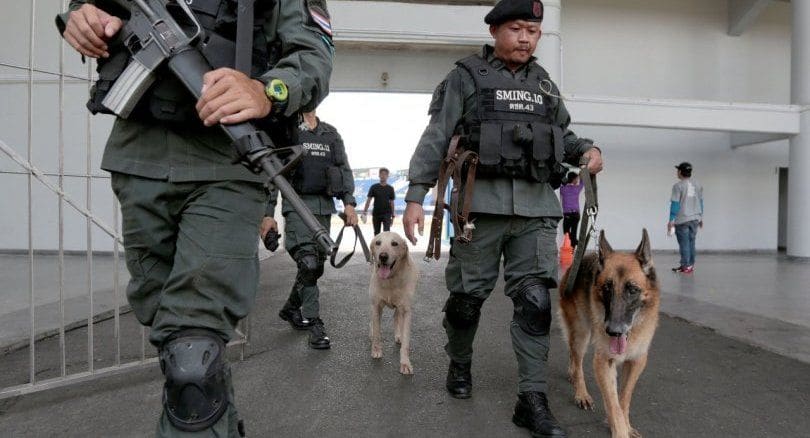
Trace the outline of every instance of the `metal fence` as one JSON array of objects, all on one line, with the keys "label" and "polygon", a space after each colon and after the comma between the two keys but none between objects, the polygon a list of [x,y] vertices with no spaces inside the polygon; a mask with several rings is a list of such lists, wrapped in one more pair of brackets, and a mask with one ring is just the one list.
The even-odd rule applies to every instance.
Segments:
[{"label": "metal fence", "polygon": [[[28,338],[25,344],[10,347],[0,354],[0,368],[7,374],[13,371],[9,368],[27,362],[27,382],[0,382],[0,399],[67,385],[139,368],[156,362],[155,351],[148,343],[146,329],[138,326],[139,336],[122,336],[122,319],[134,320],[123,300],[121,269],[121,235],[119,229],[119,207],[111,191],[112,224],[106,223],[93,209],[93,180],[108,179],[108,175],[94,173],[91,117],[88,113],[83,122],[86,139],[84,154],[84,170],[80,172],[65,172],[66,105],[65,94],[66,83],[83,84],[89,91],[94,75],[94,63],[88,59],[86,74],[78,75],[65,71],[65,53],[73,50],[60,41],[58,49],[58,71],[37,67],[36,58],[38,12],[41,17],[51,17],[67,9],[67,0],[45,2],[46,7],[53,6],[53,11],[43,11],[37,0],[30,0],[30,17],[21,17],[27,10],[8,8],[2,20],[5,27],[7,20],[28,20],[28,65],[19,65],[10,60],[0,58],[0,68],[25,74],[27,78],[27,125],[10,128],[26,131],[27,143],[24,154],[4,141],[8,133],[0,132],[0,157],[7,156],[15,164],[13,169],[0,169],[0,175],[26,176],[27,180],[26,198],[22,202],[4,207],[16,210],[27,220],[27,251],[15,255],[27,258],[27,273],[13,273],[27,276],[28,308]],[[58,295],[58,328],[55,332],[37,327],[37,300],[43,290],[37,285],[38,273],[34,257],[43,253],[35,247],[34,215],[54,215],[58,230],[58,240],[55,252]],[[87,314],[83,321],[66,321],[65,273],[66,267],[65,235],[76,230],[65,229],[66,206],[83,217],[86,239],[84,252]],[[34,126],[35,107],[34,90],[36,85],[43,82],[56,83],[58,91],[58,117],[52,121],[56,126]],[[47,172],[37,166],[33,139],[35,130],[56,129],[57,172]],[[94,263],[99,257],[112,258],[112,311],[99,312],[94,302],[97,292],[93,282],[107,273],[94,271]],[[35,211],[37,184],[59,198],[55,210]],[[68,335],[75,342],[75,335],[86,330],[86,356],[81,361],[68,351]],[[71,195],[65,184],[65,177],[84,179],[84,204]],[[108,337],[112,330],[112,342],[105,346],[105,365],[96,367],[97,338],[102,334]],[[243,335],[230,344],[240,344],[243,358],[249,325],[244,320],[237,331]],[[122,356],[122,339],[130,346],[138,344],[139,353]],[[101,230],[108,241],[101,245],[94,241],[94,230]],[[0,88],[21,79],[6,80],[0,75]],[[55,377],[39,378],[43,369],[49,370]],[[40,360],[48,363],[38,363],[38,350],[49,350]],[[94,251],[94,247],[107,248],[112,245],[112,252]],[[19,357],[27,349],[27,359]],[[76,252],[67,251],[71,258]],[[71,149],[70,154],[80,153]]]}]

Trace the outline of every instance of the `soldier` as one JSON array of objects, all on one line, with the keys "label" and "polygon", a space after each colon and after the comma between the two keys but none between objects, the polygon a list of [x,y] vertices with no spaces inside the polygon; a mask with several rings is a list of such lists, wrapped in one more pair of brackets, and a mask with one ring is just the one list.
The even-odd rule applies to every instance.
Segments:
[{"label": "soldier", "polygon": [[[157,347],[165,377],[162,414],[157,427],[157,436],[244,436],[235,408],[230,370],[225,358],[225,345],[233,338],[236,323],[247,315],[253,304],[258,283],[258,267],[256,237],[266,204],[263,179],[234,163],[231,142],[215,125],[238,123],[252,119],[271,122],[292,119],[300,110],[313,110],[327,94],[333,54],[329,17],[324,0],[294,0],[279,2],[256,2],[251,77],[233,69],[237,0],[199,0],[186,2],[205,29],[209,51],[202,53],[216,69],[205,75],[201,99],[195,100],[164,65],[156,72],[158,78],[128,119],[117,118],[105,148],[101,168],[111,172],[112,187],[121,205],[126,263],[131,276],[126,295],[138,320],[151,328],[149,341]],[[99,78],[87,107],[94,112],[109,112],[100,102],[130,58],[119,37],[124,12],[111,1],[71,0],[68,12],[57,17],[56,23],[65,40],[83,56],[98,58]],[[171,2],[166,5],[175,15],[179,4]],[[185,23],[181,14],[176,14],[178,22]]]},{"label": "soldier", "polygon": [[481,307],[495,285],[503,256],[505,292],[514,302],[514,313],[510,331],[519,371],[518,399],[513,418],[515,425],[528,428],[534,437],[560,437],[566,435],[549,410],[547,398],[547,360],[551,314],[549,289],[556,287],[557,271],[556,232],[562,210],[552,184],[561,178],[563,161],[577,163],[581,156],[591,158],[587,168],[594,174],[602,168],[601,152],[587,139],[579,138],[569,128],[570,116],[547,72],[536,63],[533,54],[541,34],[543,4],[536,0],[502,0],[484,17],[494,41],[494,46],[485,45],[481,54],[462,59],[435,91],[429,109],[430,119],[410,163],[406,211],[404,217],[406,236],[415,244],[414,224],[422,234],[424,226],[423,199],[434,184],[452,136],[461,134],[464,148],[478,152],[480,158],[471,206],[474,227],[469,244],[453,240],[445,276],[450,295],[444,307],[445,316],[443,323],[448,339],[445,349],[450,359],[446,387],[452,397],[469,398],[472,394],[471,366],[473,341],[478,326]]},{"label": "soldier", "polygon": [[[305,148],[305,155],[293,174],[291,183],[304,202],[324,227],[329,231],[332,214],[336,213],[333,197],[343,201],[346,225],[351,226],[357,225],[358,219],[355,211],[354,184],[353,176],[341,137],[334,127],[318,119],[313,111],[304,114],[298,135],[299,142]],[[296,330],[309,330],[309,346],[314,349],[328,349],[331,345],[320,316],[318,279],[322,276],[327,255],[314,240],[314,235],[303,223],[300,216],[283,201],[282,210],[285,220],[285,233],[284,246],[297,265],[298,269],[295,283],[285,304],[279,313],[279,317],[288,322]],[[269,230],[278,230],[274,215],[277,195],[274,190],[270,196],[266,213],[261,226],[262,239]]]}]

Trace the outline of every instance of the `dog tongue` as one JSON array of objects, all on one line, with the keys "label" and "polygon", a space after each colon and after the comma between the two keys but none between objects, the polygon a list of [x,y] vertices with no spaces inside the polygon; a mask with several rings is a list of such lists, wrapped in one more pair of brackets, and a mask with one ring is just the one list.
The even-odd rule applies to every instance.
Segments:
[{"label": "dog tongue", "polygon": [[627,335],[625,334],[619,337],[610,337],[610,350],[612,354],[620,355],[624,353],[626,349],[627,343]]},{"label": "dog tongue", "polygon": [[387,279],[390,277],[391,273],[391,267],[382,265],[377,270],[379,278],[383,279]]}]

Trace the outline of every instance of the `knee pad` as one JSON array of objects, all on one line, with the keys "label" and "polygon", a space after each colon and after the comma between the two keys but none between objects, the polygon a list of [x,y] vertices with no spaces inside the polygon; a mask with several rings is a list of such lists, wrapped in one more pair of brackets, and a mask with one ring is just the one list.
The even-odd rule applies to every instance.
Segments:
[{"label": "knee pad", "polygon": [[308,253],[303,255],[297,260],[298,272],[298,276],[300,283],[304,286],[315,286],[318,279],[324,274],[324,262],[315,254],[310,254]]},{"label": "knee pad", "polygon": [[166,379],[163,394],[163,407],[170,422],[178,429],[189,432],[195,432],[207,429],[216,423],[226,412],[230,399],[225,367],[225,342],[211,330],[197,329],[179,331],[166,341],[161,347],[159,355],[161,369]]},{"label": "knee pad", "polygon": [[514,305],[514,320],[523,331],[533,336],[547,335],[550,331],[551,317],[551,307],[549,289],[544,285],[537,282],[533,282],[525,285],[519,289],[512,298]]},{"label": "knee pad", "polygon": [[478,298],[473,297],[462,294],[451,294],[444,306],[444,310],[447,322],[452,327],[456,329],[467,329],[473,327],[478,323],[481,314],[480,310],[483,304],[483,300]]}]

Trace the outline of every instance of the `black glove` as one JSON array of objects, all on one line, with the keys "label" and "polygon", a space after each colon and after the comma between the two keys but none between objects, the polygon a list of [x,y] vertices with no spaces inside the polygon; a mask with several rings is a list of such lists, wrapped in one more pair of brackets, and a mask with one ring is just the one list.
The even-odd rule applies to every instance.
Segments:
[{"label": "black glove", "polygon": [[269,251],[274,252],[278,249],[279,245],[279,241],[280,235],[276,230],[270,229],[266,234],[263,240],[264,245]]}]

